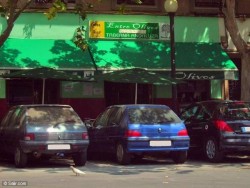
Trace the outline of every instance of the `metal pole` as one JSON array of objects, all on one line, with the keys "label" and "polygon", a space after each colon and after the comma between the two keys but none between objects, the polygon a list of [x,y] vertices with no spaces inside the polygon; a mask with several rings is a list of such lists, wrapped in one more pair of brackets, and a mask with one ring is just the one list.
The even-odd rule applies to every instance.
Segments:
[{"label": "metal pole", "polygon": [[136,83],[135,86],[135,104],[137,104],[137,100],[138,90],[138,83]]},{"label": "metal pole", "polygon": [[45,78],[43,78],[42,92],[42,104],[44,104],[45,94]]},{"label": "metal pole", "polygon": [[[170,41],[171,47],[170,45],[171,51],[171,76],[174,80],[176,77],[176,73],[175,56],[175,38],[174,33],[175,35],[174,28],[174,19],[175,13],[169,13],[170,21]],[[178,105],[177,100],[177,89],[176,84],[172,84],[172,108],[178,115],[179,113],[179,109],[177,105]]]}]

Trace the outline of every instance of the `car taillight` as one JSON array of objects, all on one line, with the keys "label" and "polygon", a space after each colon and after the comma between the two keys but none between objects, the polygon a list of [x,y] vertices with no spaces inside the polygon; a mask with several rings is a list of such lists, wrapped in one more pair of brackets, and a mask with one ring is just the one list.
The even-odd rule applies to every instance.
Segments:
[{"label": "car taillight", "polygon": [[27,133],[26,135],[25,133],[24,140],[28,141],[33,140],[35,140],[35,134],[33,133]]},{"label": "car taillight", "polygon": [[141,133],[139,131],[135,130],[127,130],[125,133],[125,137],[137,137],[141,136]]},{"label": "car taillight", "polygon": [[178,133],[178,136],[188,136],[188,133],[186,129],[182,129],[184,130],[180,130]]},{"label": "car taillight", "polygon": [[214,122],[216,127],[221,131],[228,132],[233,132],[232,128],[224,121],[220,120],[217,120]]},{"label": "car taillight", "polygon": [[85,140],[89,139],[88,134],[87,132],[83,132],[82,135],[82,139]]}]

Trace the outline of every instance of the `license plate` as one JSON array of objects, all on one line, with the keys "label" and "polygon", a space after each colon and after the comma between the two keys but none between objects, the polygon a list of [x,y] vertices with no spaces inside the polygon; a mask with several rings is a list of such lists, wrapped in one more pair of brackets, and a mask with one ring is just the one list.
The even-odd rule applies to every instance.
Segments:
[{"label": "license plate", "polygon": [[154,147],[167,146],[171,146],[171,141],[150,141],[150,146]]},{"label": "license plate", "polygon": [[69,150],[70,149],[70,145],[68,144],[52,144],[48,145],[48,150],[58,150],[62,149],[65,150]]},{"label": "license plate", "polygon": [[242,127],[242,132],[250,132],[250,127]]}]

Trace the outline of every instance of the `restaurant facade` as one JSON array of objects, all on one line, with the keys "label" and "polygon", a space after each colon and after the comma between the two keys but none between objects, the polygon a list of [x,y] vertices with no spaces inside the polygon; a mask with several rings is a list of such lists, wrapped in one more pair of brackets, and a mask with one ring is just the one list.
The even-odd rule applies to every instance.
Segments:
[{"label": "restaurant facade", "polygon": [[[42,13],[23,13],[16,22],[10,36],[0,49],[0,75],[24,69],[30,69],[40,67],[49,67],[65,71],[80,77],[89,77],[93,75],[112,71],[136,67],[171,75],[170,44],[170,29],[169,16],[89,14],[85,20],[81,21],[78,15],[71,13],[62,13],[52,20],[47,20]],[[175,48],[176,78],[184,82],[177,85],[179,107],[183,107],[194,101],[229,98],[229,92],[228,81],[239,80],[238,69],[221,46],[220,29],[220,20],[215,17],[195,17],[175,16]],[[104,81],[96,82],[75,82],[47,79],[45,90],[45,103],[53,104],[58,103],[71,105],[79,114],[83,118],[94,118],[107,106],[114,104],[134,104],[135,85],[131,83],[108,82]],[[42,79],[2,79],[0,81],[0,116],[2,117],[11,106],[18,104],[41,104]],[[138,103],[147,103],[164,104],[172,106],[171,85],[138,84]],[[79,49],[74,42],[78,34],[86,39],[88,47],[84,50]],[[0,19],[0,28],[4,28],[4,20]],[[77,32],[79,27],[82,33]]]}]

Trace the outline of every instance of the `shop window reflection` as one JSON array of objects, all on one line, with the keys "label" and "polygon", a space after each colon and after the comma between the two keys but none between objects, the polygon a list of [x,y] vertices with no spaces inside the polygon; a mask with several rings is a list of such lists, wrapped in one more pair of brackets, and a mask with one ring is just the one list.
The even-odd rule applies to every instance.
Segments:
[{"label": "shop window reflection", "polygon": [[178,90],[178,100],[181,106],[186,106],[194,102],[196,102],[210,99],[210,84],[208,80],[204,80],[200,81],[187,81],[187,83],[180,84],[177,86]]}]

